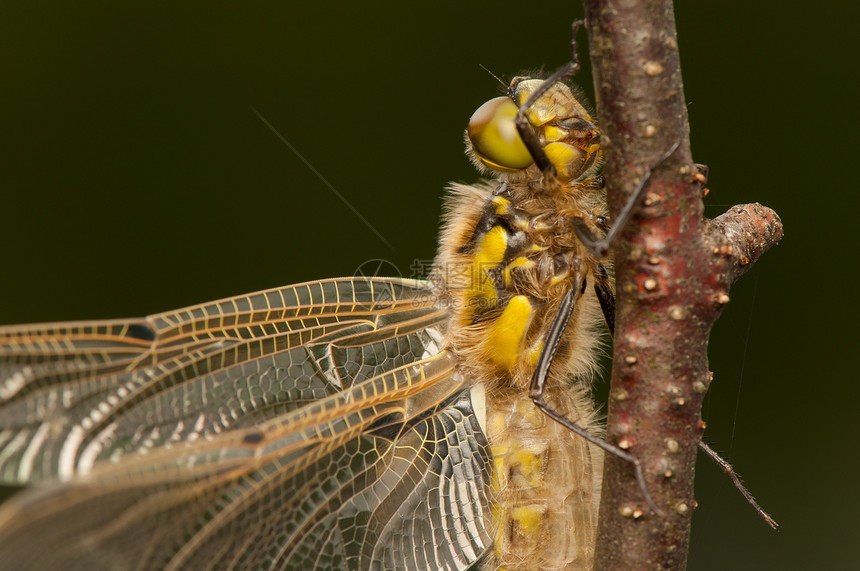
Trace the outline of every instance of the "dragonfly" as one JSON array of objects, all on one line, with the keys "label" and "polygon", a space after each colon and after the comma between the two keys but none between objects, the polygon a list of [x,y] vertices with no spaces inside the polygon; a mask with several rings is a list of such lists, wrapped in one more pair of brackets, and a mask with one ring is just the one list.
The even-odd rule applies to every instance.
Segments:
[{"label": "dragonfly", "polygon": [[599,129],[581,94],[563,79],[579,67],[575,62],[547,78],[519,77],[474,113],[467,130],[467,155],[488,179],[473,185],[451,185],[434,271],[428,280],[357,276],[316,281],[257,292],[140,318],[0,327],[0,482],[28,487],[0,507],[0,569],[588,569],[592,563],[602,457],[599,421],[588,387],[606,322],[611,333],[614,304],[609,263],[590,243],[609,231],[602,180]]}]

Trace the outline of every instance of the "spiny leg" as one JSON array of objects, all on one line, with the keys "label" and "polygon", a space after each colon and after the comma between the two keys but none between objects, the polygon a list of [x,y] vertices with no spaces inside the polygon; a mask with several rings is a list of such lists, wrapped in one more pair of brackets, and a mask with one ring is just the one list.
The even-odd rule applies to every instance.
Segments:
[{"label": "spiny leg", "polygon": [[680,144],[679,140],[671,146],[649,169],[627,201],[618,216],[614,221],[605,237],[601,239],[596,238],[584,220],[580,218],[573,218],[572,221],[575,233],[580,241],[591,253],[600,258],[604,258],[608,255],[610,248],[632,216],[644,195],[651,177],[656,170],[676,151]]},{"label": "spiny leg", "polygon": [[576,46],[576,32],[585,25],[584,19],[573,22],[571,36],[572,61],[559,69],[545,79],[542,83],[519,108],[515,120],[517,131],[536,164],[544,175],[553,177],[558,173],[545,153],[538,134],[526,116],[526,112],[551,88],[559,81],[577,72],[580,68]]},{"label": "spiny leg", "polygon": [[578,275],[571,288],[564,297],[545,340],[543,349],[538,359],[531,383],[529,395],[536,406],[545,414],[566,428],[607,452],[616,456],[632,464],[637,482],[649,506],[657,513],[662,515],[662,511],[657,507],[647,490],[641,465],[636,457],[604,440],[593,435],[548,405],[544,399],[551,366],[576,303],[576,296],[584,282],[582,276]]},{"label": "spiny leg", "polygon": [[603,264],[598,264],[595,279],[594,289],[602,310],[610,335],[614,337],[615,317],[615,297],[609,282],[609,276]]},{"label": "spiny leg", "polygon": [[699,448],[715,462],[732,481],[736,487],[748,502],[765,521],[769,525],[775,530],[780,526],[768,513],[764,511],[741,482],[730,463],[725,460],[715,451],[702,441],[699,441]]},{"label": "spiny leg", "polygon": [[[573,22],[571,39],[572,61],[557,70],[543,81],[519,108],[515,120],[517,131],[537,166],[545,176],[552,178],[557,175],[556,169],[544,151],[538,132],[530,122],[526,114],[543,95],[559,81],[577,72],[580,68],[576,44],[576,34],[579,28],[586,26],[584,20]],[[679,147],[681,141],[677,141],[650,167],[633,192],[603,239],[597,239],[583,219],[574,217],[572,221],[575,233],[584,246],[593,254],[599,258],[605,258],[608,254],[611,246],[629,221],[639,204],[647,188],[652,175]],[[702,164],[698,174],[706,181],[707,168]]]}]

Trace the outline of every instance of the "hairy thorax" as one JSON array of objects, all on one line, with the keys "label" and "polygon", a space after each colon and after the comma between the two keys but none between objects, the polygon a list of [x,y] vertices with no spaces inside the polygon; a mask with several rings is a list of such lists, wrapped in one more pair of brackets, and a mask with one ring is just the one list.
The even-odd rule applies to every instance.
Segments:
[{"label": "hairy thorax", "polygon": [[591,286],[601,264],[578,241],[571,225],[572,216],[581,218],[594,228],[604,211],[596,178],[566,182],[542,180],[539,173],[532,173],[540,185],[524,177],[503,179],[495,185],[453,186],[441,246],[434,269],[440,294],[453,313],[446,347],[470,381],[485,387],[487,413],[486,432],[495,461],[493,524],[497,530],[494,553],[486,565],[491,568],[518,569],[581,569],[590,568],[599,490],[600,452],[538,410],[529,397],[530,380],[563,296],[575,287],[576,305],[558,347],[550,374],[547,402],[566,417],[592,432],[596,429],[595,410],[588,390],[599,340],[600,309]]}]

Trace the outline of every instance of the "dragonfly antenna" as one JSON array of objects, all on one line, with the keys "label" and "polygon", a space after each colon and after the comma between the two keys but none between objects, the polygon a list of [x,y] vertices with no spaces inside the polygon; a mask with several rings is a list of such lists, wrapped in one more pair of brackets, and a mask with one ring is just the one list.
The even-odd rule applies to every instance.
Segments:
[{"label": "dragonfly antenna", "polygon": [[508,89],[508,85],[500,78],[489,69],[485,66],[483,64],[479,64],[479,66],[498,82],[500,84],[501,84],[504,89]]}]

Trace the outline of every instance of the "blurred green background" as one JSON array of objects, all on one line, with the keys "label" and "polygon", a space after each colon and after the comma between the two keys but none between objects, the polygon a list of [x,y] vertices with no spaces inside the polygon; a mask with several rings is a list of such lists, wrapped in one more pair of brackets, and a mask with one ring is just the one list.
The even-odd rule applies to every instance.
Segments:
[{"label": "blurred green background", "polygon": [[[352,274],[365,260],[388,259],[408,277],[412,262],[434,257],[442,193],[447,181],[475,181],[475,173],[463,155],[462,132],[471,112],[498,90],[479,63],[504,77],[545,65],[550,71],[568,60],[568,23],[584,13],[578,4],[495,2],[492,9],[455,3],[393,5],[332,3],[247,3],[229,9],[215,2],[164,3],[24,2],[5,0],[0,7],[0,323],[137,316],[221,297],[311,279]],[[777,210],[785,224],[785,239],[731,290],[732,301],[714,330],[710,352],[715,381],[706,402],[707,440],[733,463],[754,494],[784,527],[771,532],[710,462],[700,460],[690,569],[860,569],[856,444],[850,432],[857,421],[856,322],[858,318],[855,221],[857,105],[856,3],[755,2],[739,8],[702,0],[678,4],[676,13],[695,159],[711,166],[707,214],[714,217],[733,204],[758,201]],[[260,121],[256,109],[394,246],[390,249]]]}]

